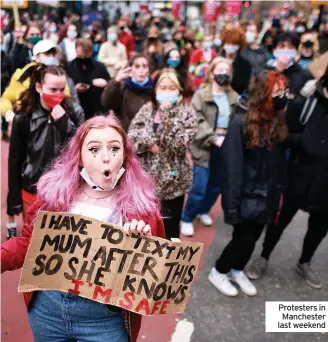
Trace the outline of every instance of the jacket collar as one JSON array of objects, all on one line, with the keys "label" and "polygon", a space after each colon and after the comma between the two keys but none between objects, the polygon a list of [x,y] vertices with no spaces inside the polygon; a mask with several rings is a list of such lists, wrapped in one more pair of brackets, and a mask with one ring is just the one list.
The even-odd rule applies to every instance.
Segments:
[{"label": "jacket collar", "polygon": [[[210,103],[214,103],[214,101],[212,91],[212,87],[209,85],[208,85],[203,88],[202,89],[203,97],[205,102]],[[238,94],[234,91],[232,89],[227,92],[228,100],[230,106],[235,105],[237,104]]]},{"label": "jacket collar", "polygon": [[34,120],[38,119],[42,117],[47,117],[49,116],[49,112],[44,109],[39,103],[36,108],[33,111],[31,117],[32,120]]}]

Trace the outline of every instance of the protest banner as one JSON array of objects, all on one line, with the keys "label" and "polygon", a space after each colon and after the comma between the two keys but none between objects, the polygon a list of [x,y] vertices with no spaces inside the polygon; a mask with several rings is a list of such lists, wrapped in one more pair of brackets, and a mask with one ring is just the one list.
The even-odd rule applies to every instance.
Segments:
[{"label": "protest banner", "polygon": [[56,290],[73,293],[102,303],[114,305],[144,315],[158,315],[168,313],[182,313],[185,309],[190,288],[197,271],[203,247],[203,243],[175,242],[151,236],[125,235],[122,229],[118,226],[79,215],[41,211],[36,220],[31,240],[22,270],[19,287],[19,292],[27,292],[37,290]]}]

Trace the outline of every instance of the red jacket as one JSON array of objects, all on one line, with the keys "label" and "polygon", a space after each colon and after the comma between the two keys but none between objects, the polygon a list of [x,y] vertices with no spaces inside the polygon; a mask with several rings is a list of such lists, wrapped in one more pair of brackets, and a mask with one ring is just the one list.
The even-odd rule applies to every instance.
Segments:
[{"label": "red jacket", "polygon": [[119,41],[125,46],[127,51],[128,56],[129,60],[131,58],[131,54],[134,52],[135,48],[135,41],[134,37],[131,33],[127,32],[120,32],[118,36]]},{"label": "red jacket", "polygon": [[[1,244],[1,272],[16,270],[22,267],[24,262],[31,239],[33,228],[33,223],[38,211],[42,206],[42,201],[37,200],[28,211],[26,221],[23,228],[22,236],[20,237],[13,238]],[[142,316],[133,312],[123,311],[123,315],[132,342],[136,341],[140,329]],[[165,238],[165,231],[163,221],[160,217],[154,215],[149,217],[139,216],[140,217],[130,216],[129,218],[130,222],[133,219],[142,220],[148,224],[149,224],[152,230],[152,235]],[[28,307],[33,295],[33,292],[23,293],[26,306]]]}]

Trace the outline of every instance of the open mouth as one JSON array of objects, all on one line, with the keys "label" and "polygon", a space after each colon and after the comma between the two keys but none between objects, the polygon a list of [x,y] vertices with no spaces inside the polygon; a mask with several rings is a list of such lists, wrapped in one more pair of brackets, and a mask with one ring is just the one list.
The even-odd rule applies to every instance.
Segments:
[{"label": "open mouth", "polygon": [[110,179],[111,177],[111,171],[109,170],[105,170],[103,173],[103,174],[105,178],[106,179]]}]

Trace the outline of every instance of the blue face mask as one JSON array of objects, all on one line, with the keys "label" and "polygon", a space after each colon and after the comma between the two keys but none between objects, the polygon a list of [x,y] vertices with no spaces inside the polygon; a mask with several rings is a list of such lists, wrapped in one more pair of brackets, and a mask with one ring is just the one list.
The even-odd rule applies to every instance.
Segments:
[{"label": "blue face mask", "polygon": [[132,82],[140,86],[144,86],[149,80],[149,77],[146,77],[145,80],[141,81],[137,81],[136,79],[132,77],[131,80],[132,78]]},{"label": "blue face mask", "polygon": [[53,65],[58,66],[59,64],[58,59],[55,57],[42,57],[40,61],[43,64],[48,66]]},{"label": "blue face mask", "polygon": [[107,37],[108,41],[109,41],[113,42],[117,40],[117,35],[114,33],[108,33]]},{"label": "blue face mask", "polygon": [[214,41],[214,45],[217,46],[221,46],[222,42],[221,39],[215,39]]},{"label": "blue face mask", "polygon": [[166,103],[164,102],[168,102],[172,104],[173,104],[177,102],[179,98],[179,94],[161,93],[157,93],[156,96],[156,100],[161,104]]},{"label": "blue face mask", "polygon": [[181,60],[180,59],[176,60],[174,60],[170,58],[168,58],[167,63],[168,66],[175,69],[176,68],[180,65]]},{"label": "blue face mask", "polygon": [[282,56],[287,56],[290,62],[292,62],[295,58],[297,54],[297,51],[293,49],[280,49],[282,50],[278,50],[274,51],[274,56],[277,60],[278,59]]},{"label": "blue face mask", "polygon": [[211,41],[207,41],[203,42],[203,48],[206,50],[208,50],[212,48],[213,44]]}]

